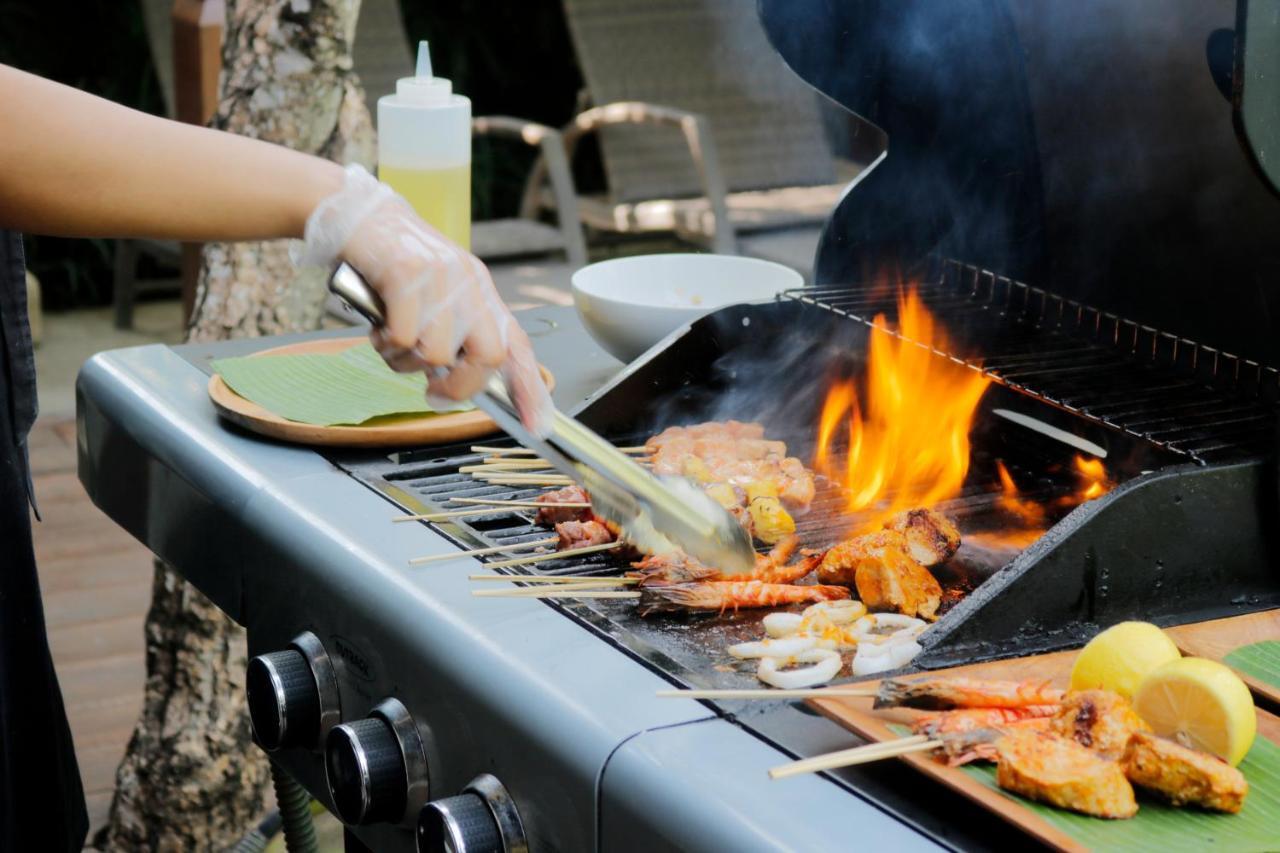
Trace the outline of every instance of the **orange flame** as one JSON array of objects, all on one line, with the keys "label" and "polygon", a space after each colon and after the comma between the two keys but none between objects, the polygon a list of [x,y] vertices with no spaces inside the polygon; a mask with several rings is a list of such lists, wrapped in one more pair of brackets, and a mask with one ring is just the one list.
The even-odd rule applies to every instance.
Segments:
[{"label": "orange flame", "polygon": [[[950,341],[928,312],[913,286],[899,298],[899,327],[895,335],[882,314],[876,317],[870,338],[865,383],[865,405],[860,405],[858,390],[852,382],[840,382],[829,391],[821,413],[813,468],[844,486],[849,495],[847,510],[863,514],[867,527],[878,527],[887,517],[910,508],[933,505],[959,494],[970,464],[969,433],[979,402],[991,381],[980,373],[938,356],[930,350],[951,351]],[[842,467],[834,449],[842,421],[846,421],[848,454]]]},{"label": "orange flame", "polygon": [[1017,518],[1029,528],[1035,528],[1039,531],[1044,526],[1045,518],[1045,508],[1034,501],[1023,498],[1005,465],[1002,460],[997,460],[996,465],[1003,492],[998,500],[999,507]]},{"label": "orange flame", "polygon": [[1084,484],[1078,494],[1076,503],[1082,503],[1100,496],[1109,491],[1114,485],[1108,476],[1102,460],[1096,457],[1086,458],[1080,455],[1076,455],[1074,463],[1078,476],[1083,480]]}]

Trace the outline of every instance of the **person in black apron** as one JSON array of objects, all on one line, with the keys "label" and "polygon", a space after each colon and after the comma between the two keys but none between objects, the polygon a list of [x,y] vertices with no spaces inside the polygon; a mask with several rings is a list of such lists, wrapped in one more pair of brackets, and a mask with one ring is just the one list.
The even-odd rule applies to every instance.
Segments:
[{"label": "person in black apron", "polygon": [[0,165],[0,241],[0,851],[80,851],[88,829],[85,803],[70,732],[48,646],[31,536],[31,516],[35,503],[27,455],[27,437],[36,417],[35,367],[27,318],[25,277],[20,230],[64,236],[143,237],[197,241],[304,238],[299,261],[326,267],[344,259],[360,270],[387,303],[387,329],[372,332],[375,345],[393,368],[404,372],[431,369],[430,393],[463,400],[482,387],[491,372],[501,369],[527,427],[537,430],[549,420],[551,404],[527,339],[503,305],[483,264],[421,220],[403,199],[358,166],[346,167],[270,144],[156,118],[0,65]]}]

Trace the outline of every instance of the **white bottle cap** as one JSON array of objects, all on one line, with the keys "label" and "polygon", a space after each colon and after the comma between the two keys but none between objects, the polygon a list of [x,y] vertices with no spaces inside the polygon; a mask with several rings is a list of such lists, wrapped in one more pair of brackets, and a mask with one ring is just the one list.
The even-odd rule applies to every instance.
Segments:
[{"label": "white bottle cap", "polygon": [[453,92],[450,80],[433,76],[428,42],[420,41],[416,75],[397,80],[396,93],[378,99],[377,114],[379,160],[380,166],[420,169],[448,168],[469,163],[471,158],[470,117],[470,100]]},{"label": "white bottle cap", "polygon": [[396,95],[410,103],[419,104],[433,104],[446,103],[452,92],[452,85],[450,80],[433,76],[428,41],[422,40],[419,44],[415,77],[400,78],[396,85]]}]

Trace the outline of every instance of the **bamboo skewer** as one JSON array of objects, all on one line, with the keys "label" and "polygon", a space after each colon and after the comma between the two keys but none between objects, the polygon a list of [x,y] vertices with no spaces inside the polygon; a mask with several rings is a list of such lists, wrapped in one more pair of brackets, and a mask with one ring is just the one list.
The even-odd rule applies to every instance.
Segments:
[{"label": "bamboo skewer", "polygon": [[558,536],[509,545],[503,545],[444,554],[439,554],[413,558],[408,561],[410,565],[418,565],[464,558],[482,556],[511,551],[525,550],[557,544],[559,540]]},{"label": "bamboo skewer", "polygon": [[758,699],[875,697],[878,691],[861,688],[849,688],[832,687],[828,688],[807,688],[787,689],[765,688],[729,689],[680,689],[658,690],[656,696],[665,698],[676,697],[698,699]]},{"label": "bamboo skewer", "polygon": [[433,521],[474,516],[509,513],[510,509],[496,507],[494,508],[480,508],[407,515],[394,517],[390,520],[395,523],[414,521]]},{"label": "bamboo skewer", "polygon": [[531,486],[557,486],[570,485],[575,481],[566,476],[551,477],[553,476],[539,477],[532,476],[526,477],[515,475],[508,476],[476,477],[477,480],[495,485]]},{"label": "bamboo skewer", "polygon": [[[521,447],[501,447],[476,445],[470,447],[471,452],[495,455],[506,455],[517,456],[536,455],[536,451]],[[646,452],[644,446],[617,447],[621,453],[633,454]]]},{"label": "bamboo skewer", "polygon": [[503,588],[490,588],[481,594],[488,596],[500,596],[505,594],[537,597],[541,593],[547,592],[554,593],[566,593],[591,590],[596,591],[614,591],[631,592],[627,590],[612,589],[617,584],[581,581],[573,584],[549,585],[535,585],[527,587]]},{"label": "bamboo skewer", "polygon": [[620,541],[613,542],[535,555],[488,563],[488,568],[501,568],[549,560],[600,552],[617,548],[625,544]]},{"label": "bamboo skewer", "polygon": [[449,502],[468,504],[480,504],[506,507],[529,508],[555,507],[574,508],[591,508],[591,504],[587,502],[551,502],[547,501],[541,502],[533,500],[513,500],[458,498],[452,498]]},{"label": "bamboo skewer", "polygon": [[929,738],[923,734],[881,743],[875,743],[830,753],[776,767],[769,770],[769,776],[774,780],[801,774],[841,768],[934,749],[942,745],[942,741]]},{"label": "bamboo skewer", "polygon": [[609,590],[562,588],[539,588],[537,589],[495,589],[473,590],[472,595],[478,597],[552,598],[567,597],[590,599],[632,599],[641,597],[641,592]]},{"label": "bamboo skewer", "polygon": [[480,473],[487,474],[509,474],[522,476],[545,473],[550,474],[554,473],[550,465],[540,463],[532,466],[528,465],[521,466],[517,465],[504,465],[494,464],[471,465],[458,467],[459,473],[475,475]]},{"label": "bamboo skewer", "polygon": [[544,576],[471,574],[468,579],[475,581],[501,581],[540,584],[547,584],[564,585],[582,583],[621,585],[630,585],[639,583],[640,578],[593,576]]}]

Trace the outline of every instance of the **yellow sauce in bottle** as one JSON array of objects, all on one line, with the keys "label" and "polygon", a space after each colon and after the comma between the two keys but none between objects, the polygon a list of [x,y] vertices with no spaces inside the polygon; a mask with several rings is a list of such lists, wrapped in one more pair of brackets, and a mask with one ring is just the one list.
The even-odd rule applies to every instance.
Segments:
[{"label": "yellow sauce in bottle", "polygon": [[439,169],[421,169],[386,166],[380,167],[378,177],[407,199],[421,217],[447,237],[466,249],[470,249],[471,197],[470,179],[471,173],[470,163]]}]

